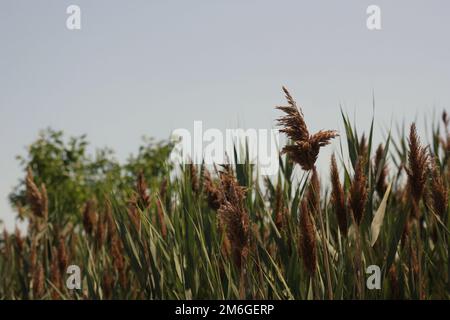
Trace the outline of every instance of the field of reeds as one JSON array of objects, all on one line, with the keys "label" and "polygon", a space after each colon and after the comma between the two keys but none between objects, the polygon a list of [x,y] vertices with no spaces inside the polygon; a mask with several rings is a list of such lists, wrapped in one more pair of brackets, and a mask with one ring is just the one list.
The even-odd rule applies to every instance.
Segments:
[{"label": "field of reeds", "polygon": [[[84,181],[91,178],[101,182],[87,192],[83,191],[86,183],[78,183],[73,172],[50,176],[49,161],[23,161],[26,176],[12,201],[20,219],[28,222],[27,232],[4,232],[0,237],[0,299],[450,299],[450,221],[448,212],[450,173],[450,119],[444,111],[439,122],[433,123],[429,146],[426,137],[419,137],[414,123],[395,134],[388,132],[383,144],[373,145],[373,122],[368,132],[359,133],[343,112],[344,132],[328,131],[310,133],[303,112],[288,91],[283,87],[288,105],[277,107],[281,115],[277,122],[281,131],[290,141],[280,151],[280,170],[276,177],[263,178],[258,175],[258,169],[249,163],[245,152],[235,152],[234,157],[243,157],[238,165],[218,164],[212,168],[202,165],[185,165],[180,168],[171,168],[167,156],[162,165],[150,169],[136,161],[127,169],[134,174],[114,176],[92,167]],[[315,168],[320,151],[333,140],[340,145],[339,151],[333,154],[326,170]],[[78,265],[81,270],[82,290],[69,290],[66,286],[68,265]],[[366,284],[366,268],[376,264],[381,270],[381,288],[370,290]]]}]

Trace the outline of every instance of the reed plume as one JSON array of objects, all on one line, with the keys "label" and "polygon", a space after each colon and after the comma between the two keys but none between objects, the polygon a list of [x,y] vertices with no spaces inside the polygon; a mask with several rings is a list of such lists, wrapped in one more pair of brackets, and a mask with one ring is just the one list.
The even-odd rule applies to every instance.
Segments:
[{"label": "reed plume", "polygon": [[58,258],[58,250],[55,248],[53,248],[52,253],[52,257],[50,267],[50,279],[52,283],[56,288],[52,288],[51,294],[53,299],[55,300],[59,298],[59,295],[58,290],[62,290],[62,281],[60,268]]},{"label": "reed plume", "polygon": [[218,210],[220,207],[223,201],[223,197],[224,197],[220,189],[215,185],[209,172],[206,168],[204,171],[204,187],[206,192],[207,200],[209,207],[214,210]]},{"label": "reed plume", "polygon": [[364,133],[363,133],[360,139],[358,147],[358,155],[364,159],[365,162],[368,157],[369,153],[368,143],[367,145],[367,140]]},{"label": "reed plume", "polygon": [[245,189],[239,185],[236,179],[229,168],[225,168],[225,170],[220,172],[221,187],[224,195],[224,199],[218,211],[220,222],[225,229],[226,235],[230,242],[233,258],[236,265],[241,268],[247,257],[250,239],[251,230],[249,217],[244,205],[245,193]]},{"label": "reed plume", "polygon": [[26,182],[26,193],[28,202],[30,205],[32,213],[37,217],[43,218],[47,218],[48,214],[48,203],[47,192],[44,184],[42,184],[40,191],[35,183],[31,168],[28,166],[26,179],[25,184]]},{"label": "reed plume", "polygon": [[88,200],[85,205],[85,207],[83,213],[83,225],[85,230],[88,235],[93,235],[95,230],[97,219],[96,208],[96,204],[94,200]]},{"label": "reed plume", "polygon": [[388,168],[386,164],[384,159],[384,155],[385,151],[382,144],[379,144],[379,145],[376,150],[374,160],[374,167],[376,171],[378,177],[376,181],[376,185],[375,188],[377,192],[379,197],[382,198],[384,195],[387,189],[387,181],[386,181],[388,173]]},{"label": "reed plume", "polygon": [[426,178],[428,163],[428,154],[426,149],[421,145],[419,137],[418,137],[415,123],[413,123],[410,128],[409,140],[408,143],[409,147],[408,158],[408,167],[405,169],[408,177],[408,187],[412,198],[413,210],[412,208],[413,217],[418,218],[419,216],[419,203],[423,195]]},{"label": "reed plume", "polygon": [[31,268],[33,269],[36,267],[38,255],[38,243],[36,238],[33,238],[31,242],[30,250],[29,255],[29,260]]},{"label": "reed plume", "polygon": [[41,262],[37,263],[34,269],[32,280],[33,284],[32,286],[33,290],[33,298],[36,299],[40,298],[44,295],[45,291],[45,277],[44,270],[42,264]]},{"label": "reed plume", "polygon": [[431,161],[431,191],[430,191],[432,206],[435,213],[443,219],[447,211],[449,195],[447,186],[445,184],[440,171],[437,166],[435,161]]},{"label": "reed plume", "polygon": [[336,216],[338,222],[338,226],[342,234],[345,236],[347,235],[348,226],[347,217],[347,209],[345,195],[343,188],[340,182],[339,175],[335,155],[333,154],[331,158],[331,165],[330,172],[332,189],[331,200],[333,204]]},{"label": "reed plume", "polygon": [[112,237],[112,241],[110,247],[113,263],[113,267],[118,271],[121,286],[124,288],[126,287],[125,270],[125,261],[123,253],[123,246],[120,239],[119,239],[118,235],[116,235]]},{"label": "reed plume", "polygon": [[58,242],[57,254],[59,270],[63,274],[65,273],[69,264],[69,260],[68,251],[66,247],[65,240],[64,236],[60,236]]},{"label": "reed plume", "polygon": [[318,174],[316,168],[314,167],[312,171],[311,179],[310,180],[307,191],[306,196],[306,198],[311,209],[311,213],[313,216],[320,213],[320,182]]},{"label": "reed plume", "polygon": [[390,267],[390,268],[388,272],[388,277],[390,285],[391,291],[391,297],[392,299],[396,299],[400,298],[400,292],[399,281],[398,277],[397,270],[394,264]]},{"label": "reed plume", "polygon": [[359,226],[364,217],[365,209],[367,201],[368,194],[367,185],[367,179],[363,171],[363,166],[364,160],[360,156],[356,165],[354,176],[350,188],[350,206],[352,210],[353,216],[357,225]]},{"label": "reed plume", "polygon": [[114,285],[114,279],[112,275],[111,274],[110,270],[105,270],[103,275],[102,278],[102,290],[105,299],[111,299]]},{"label": "reed plume", "polygon": [[197,170],[195,165],[191,163],[191,164],[187,165],[189,166],[190,180],[191,184],[191,188],[194,194],[198,194],[200,190],[200,185],[198,177]]},{"label": "reed plume", "polygon": [[315,273],[316,269],[317,255],[316,250],[316,242],[313,223],[310,216],[310,212],[309,207],[307,201],[303,200],[301,204],[300,213],[300,219],[299,223],[300,231],[300,254],[302,258],[305,268],[311,276]]},{"label": "reed plume", "polygon": [[286,115],[278,119],[278,124],[283,128],[279,131],[287,135],[292,140],[293,144],[283,147],[281,152],[287,154],[293,161],[301,166],[305,170],[312,170],[314,167],[321,147],[328,145],[331,139],[335,138],[338,135],[336,131],[328,130],[322,130],[312,135],[310,135],[301,110],[297,105],[287,89],[283,87],[284,92],[289,106],[278,106],[275,108],[283,111]]},{"label": "reed plume", "polygon": [[275,224],[278,230],[283,230],[286,224],[286,221],[288,210],[285,204],[283,196],[283,192],[281,188],[281,183],[278,183],[276,188],[275,195],[275,202],[274,206],[275,212]]},{"label": "reed plume", "polygon": [[141,217],[139,211],[139,206],[140,198],[134,194],[133,194],[128,202],[128,207],[127,212],[130,219],[136,230],[140,233],[141,227]]}]

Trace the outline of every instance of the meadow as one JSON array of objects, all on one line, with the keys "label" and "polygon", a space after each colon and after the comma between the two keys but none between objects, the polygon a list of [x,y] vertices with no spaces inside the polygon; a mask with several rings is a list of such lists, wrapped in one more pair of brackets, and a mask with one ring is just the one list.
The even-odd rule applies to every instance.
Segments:
[{"label": "meadow", "polygon": [[[123,166],[109,158],[109,150],[100,150],[94,158],[86,156],[84,137],[63,142],[62,133],[49,131],[30,146],[28,155],[20,158],[24,179],[11,194],[10,199],[19,220],[28,221],[28,231],[3,232],[0,236],[0,299],[450,299],[450,224],[448,211],[450,174],[450,119],[444,110],[439,120],[432,123],[428,146],[419,137],[414,123],[393,133],[387,132],[384,143],[373,145],[373,123],[367,132],[357,132],[356,127],[342,111],[344,133],[326,129],[313,134],[308,131],[308,120],[287,89],[283,88],[287,104],[279,107],[278,127],[290,142],[280,149],[279,172],[273,177],[263,178],[248,160],[245,148],[235,148],[236,165],[184,165],[176,169],[169,161],[171,143],[151,143]],[[328,174],[320,176],[315,164],[321,150],[334,140],[338,141],[340,148],[329,160]],[[66,287],[68,265],[78,265],[81,270],[82,290],[71,290]],[[371,265],[379,266],[381,271],[381,289],[371,290],[366,286],[366,268]]]}]

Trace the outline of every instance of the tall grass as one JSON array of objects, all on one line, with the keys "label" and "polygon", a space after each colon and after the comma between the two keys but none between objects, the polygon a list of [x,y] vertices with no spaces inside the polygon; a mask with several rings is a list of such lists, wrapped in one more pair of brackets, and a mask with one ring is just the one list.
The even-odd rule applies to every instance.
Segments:
[{"label": "tall grass", "polygon": [[[263,185],[256,169],[248,160],[234,166],[218,164],[215,168],[193,165],[181,166],[179,175],[166,177],[158,188],[139,174],[134,190],[113,190],[100,199],[93,198],[79,209],[80,223],[63,223],[55,217],[64,212],[48,212],[48,201],[65,201],[48,195],[44,185],[37,185],[30,169],[26,178],[28,206],[23,214],[29,219],[29,229],[24,237],[18,230],[10,235],[5,229],[0,241],[0,298],[7,299],[450,299],[450,286],[448,188],[450,180],[450,147],[449,120],[444,112],[440,126],[434,126],[431,146],[423,146],[412,123],[408,139],[402,134],[396,140],[389,135],[386,141],[375,149],[372,144],[373,122],[367,137],[358,134],[346,115],[342,114],[345,130],[341,135],[348,148],[341,148],[338,161],[334,154],[330,160],[330,176],[319,177],[315,163],[321,148],[338,136],[336,131],[323,131],[310,135],[303,114],[288,91],[283,87],[289,106],[277,107],[286,114],[278,121],[282,130],[291,140],[280,156],[280,170],[274,179],[265,178]],[[65,285],[67,266],[74,264],[80,266],[82,273],[82,290],[68,290]],[[381,290],[369,290],[366,285],[366,267],[377,264],[382,270]],[[300,179],[294,179],[294,166],[299,166],[303,174]]]}]

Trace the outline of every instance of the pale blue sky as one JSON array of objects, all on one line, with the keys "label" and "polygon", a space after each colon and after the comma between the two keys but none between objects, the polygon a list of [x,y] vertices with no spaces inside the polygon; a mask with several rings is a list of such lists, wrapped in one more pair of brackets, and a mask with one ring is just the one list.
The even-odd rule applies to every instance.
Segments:
[{"label": "pale blue sky", "polygon": [[[379,129],[390,124],[391,119],[411,121],[415,118],[450,106],[450,1],[370,1],[360,0],[338,1],[242,1],[184,1],[42,0],[38,1],[2,0],[0,14],[0,216],[10,227],[15,221],[5,198],[21,174],[15,155],[24,153],[24,147],[35,139],[40,129],[50,126],[72,135],[87,134],[94,147],[113,147],[121,160],[138,148],[142,134],[166,139],[174,128],[193,128],[193,120],[203,120],[204,126],[223,129],[238,127],[271,128],[278,114],[272,106],[282,103],[281,85],[288,86],[301,105],[312,129],[342,128],[339,113],[340,102],[354,116],[361,128],[367,127],[370,121],[372,92],[376,95],[376,122]],[[66,7],[71,4],[80,5],[82,12],[82,31],[70,31],[65,28]],[[366,7],[371,4],[380,5],[382,15],[382,31],[369,31],[366,27]]]}]

